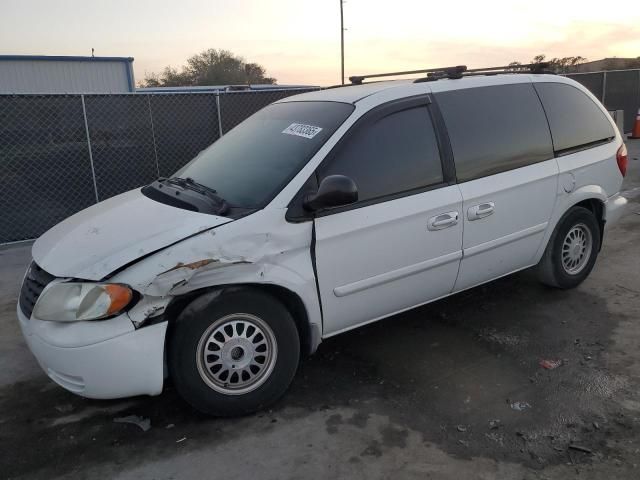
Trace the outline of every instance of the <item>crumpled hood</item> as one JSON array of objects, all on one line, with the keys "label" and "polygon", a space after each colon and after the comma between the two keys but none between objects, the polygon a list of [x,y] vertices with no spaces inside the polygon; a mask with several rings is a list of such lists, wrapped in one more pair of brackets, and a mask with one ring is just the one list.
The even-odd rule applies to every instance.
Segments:
[{"label": "crumpled hood", "polygon": [[136,189],[111,198],[88,208],[72,216],[50,229],[35,242],[32,253],[37,264],[51,274],[60,277],[73,277],[91,280],[99,280],[120,267],[140,257],[158,250],[197,233],[233,221],[228,218],[184,210],[157,202],[148,198]]}]

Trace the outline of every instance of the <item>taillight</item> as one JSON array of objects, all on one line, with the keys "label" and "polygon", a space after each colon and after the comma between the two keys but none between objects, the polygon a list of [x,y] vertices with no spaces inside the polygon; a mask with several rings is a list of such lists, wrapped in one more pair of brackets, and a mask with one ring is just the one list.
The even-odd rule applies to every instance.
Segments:
[{"label": "taillight", "polygon": [[616,157],[617,163],[620,171],[623,177],[626,175],[628,161],[628,157],[626,145],[623,143],[617,152]]}]

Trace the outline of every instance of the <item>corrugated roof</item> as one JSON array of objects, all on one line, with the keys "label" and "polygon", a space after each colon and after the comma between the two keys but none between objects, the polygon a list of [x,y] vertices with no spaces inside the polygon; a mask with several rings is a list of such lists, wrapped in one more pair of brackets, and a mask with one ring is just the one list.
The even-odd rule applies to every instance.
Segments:
[{"label": "corrugated roof", "polygon": [[110,62],[119,61],[134,62],[134,57],[104,57],[82,56],[68,56],[50,55],[52,56],[44,55],[0,55],[0,61],[4,60],[21,61],[97,61],[95,62],[106,61]]},{"label": "corrugated roof", "polygon": [[123,93],[135,91],[135,83],[133,70],[133,57],[98,57],[19,55],[0,55],[0,94],[93,93]]}]

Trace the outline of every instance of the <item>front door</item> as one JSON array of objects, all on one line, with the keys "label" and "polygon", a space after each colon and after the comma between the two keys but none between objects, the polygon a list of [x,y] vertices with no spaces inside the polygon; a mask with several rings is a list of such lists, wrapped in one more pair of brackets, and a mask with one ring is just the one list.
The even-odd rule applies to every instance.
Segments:
[{"label": "front door", "polygon": [[427,95],[417,99],[397,102],[374,110],[359,122],[318,169],[319,180],[332,173],[351,177],[358,187],[359,199],[356,204],[319,213],[315,220],[315,257],[324,322],[323,335],[328,336],[421,304],[450,293],[454,285],[462,253],[462,198],[459,188],[450,181],[441,161],[437,138],[432,124]]}]

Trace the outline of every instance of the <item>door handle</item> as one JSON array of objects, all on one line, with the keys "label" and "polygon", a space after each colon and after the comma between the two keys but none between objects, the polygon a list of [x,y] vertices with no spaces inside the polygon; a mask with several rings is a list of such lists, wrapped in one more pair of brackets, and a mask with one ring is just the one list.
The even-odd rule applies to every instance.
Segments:
[{"label": "door handle", "polygon": [[457,224],[459,215],[457,211],[440,214],[430,218],[428,221],[428,230],[435,231],[444,229]]},{"label": "door handle", "polygon": [[491,215],[495,212],[495,206],[494,202],[486,202],[478,205],[473,206],[468,209],[467,217],[471,221],[477,220]]}]

